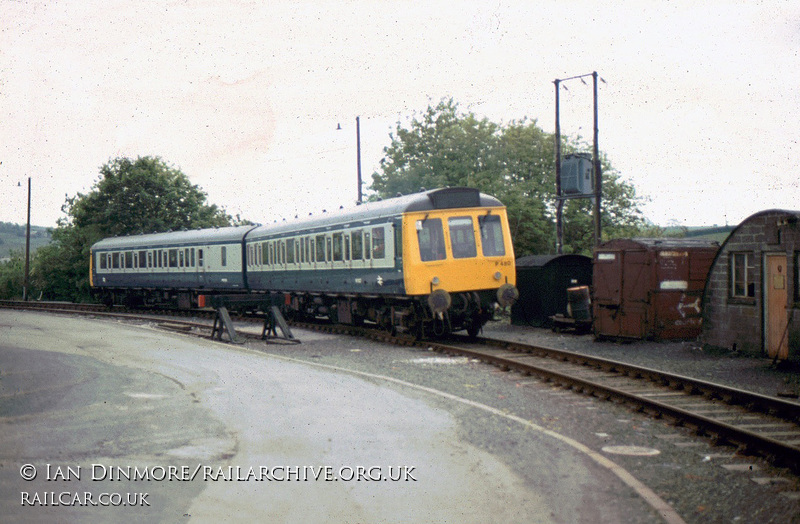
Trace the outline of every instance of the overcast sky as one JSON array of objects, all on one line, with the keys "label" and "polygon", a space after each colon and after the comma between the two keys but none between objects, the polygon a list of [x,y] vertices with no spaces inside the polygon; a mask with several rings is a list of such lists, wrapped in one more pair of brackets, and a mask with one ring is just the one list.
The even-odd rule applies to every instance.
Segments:
[{"label": "overcast sky", "polygon": [[[800,2],[792,1],[505,1],[162,1],[81,0],[59,2],[0,0],[0,221],[25,223],[26,177],[33,179],[32,223],[54,227],[66,196],[88,191],[99,176],[99,167],[115,157],[159,156],[182,171],[228,212],[262,223],[354,203],[356,196],[356,116],[360,115],[363,174],[368,184],[397,123],[446,97],[453,97],[462,109],[499,123],[529,117],[551,133],[554,129],[554,80],[596,71],[606,81],[599,86],[599,145],[619,172],[650,200],[642,208],[653,223],[694,225],[735,224],[754,213],[767,208],[800,209],[798,173],[800,125]],[[574,79],[561,94],[562,132],[592,138],[592,79],[585,85]]]}]

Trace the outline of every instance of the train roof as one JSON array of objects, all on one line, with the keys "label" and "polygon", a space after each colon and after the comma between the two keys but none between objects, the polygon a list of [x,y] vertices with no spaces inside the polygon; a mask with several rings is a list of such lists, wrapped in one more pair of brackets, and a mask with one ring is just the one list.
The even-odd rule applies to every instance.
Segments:
[{"label": "train roof", "polygon": [[103,249],[124,249],[181,245],[213,244],[235,242],[241,242],[247,233],[257,227],[253,225],[240,226],[202,229],[128,236],[103,239],[92,246],[92,250]]},{"label": "train roof", "polygon": [[454,187],[429,190],[379,201],[369,202],[350,208],[342,208],[324,213],[261,226],[254,230],[251,236],[255,237],[266,234],[279,234],[285,232],[322,228],[329,226],[352,223],[359,223],[378,220],[411,212],[445,209],[484,207],[503,207],[502,203],[495,197],[481,193],[477,189],[464,187]]}]

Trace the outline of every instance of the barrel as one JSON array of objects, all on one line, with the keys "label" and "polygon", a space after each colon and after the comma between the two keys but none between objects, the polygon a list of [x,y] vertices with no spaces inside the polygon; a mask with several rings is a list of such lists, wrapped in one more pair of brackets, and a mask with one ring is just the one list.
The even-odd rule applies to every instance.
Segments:
[{"label": "barrel", "polygon": [[591,302],[589,288],[588,286],[578,286],[576,287],[567,288],[568,302],[568,313],[577,321],[591,321]]}]

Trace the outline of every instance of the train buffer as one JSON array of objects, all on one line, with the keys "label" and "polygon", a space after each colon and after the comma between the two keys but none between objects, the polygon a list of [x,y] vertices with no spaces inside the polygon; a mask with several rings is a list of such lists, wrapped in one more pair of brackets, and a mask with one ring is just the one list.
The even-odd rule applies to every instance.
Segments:
[{"label": "train buffer", "polygon": [[[213,339],[222,340],[223,332],[226,332],[231,343],[241,344],[244,340],[237,333],[230,316],[230,309],[246,315],[263,318],[263,328],[261,334],[261,340],[276,339],[283,340],[295,343],[301,343],[294,336],[279,308],[274,302],[273,297],[266,295],[255,296],[249,295],[216,295],[211,298],[211,304],[216,311],[211,337]],[[282,335],[278,335],[278,329],[281,331]]]}]

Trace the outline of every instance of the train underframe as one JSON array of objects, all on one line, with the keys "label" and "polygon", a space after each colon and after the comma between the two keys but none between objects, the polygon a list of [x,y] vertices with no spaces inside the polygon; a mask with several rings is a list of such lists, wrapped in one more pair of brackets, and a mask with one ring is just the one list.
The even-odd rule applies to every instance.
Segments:
[{"label": "train underframe", "polygon": [[[471,336],[477,336],[486,322],[493,317],[496,304],[494,290],[457,293],[448,296],[446,305],[428,296],[372,295],[344,295],[305,293],[271,293],[281,296],[281,311],[287,319],[302,321],[325,319],[334,323],[352,325],[373,325],[394,333],[409,333],[419,338],[433,338],[464,330]],[[121,305],[131,308],[156,308],[189,309],[208,306],[207,297],[213,293],[201,290],[123,288],[95,290],[95,297],[106,306]]]},{"label": "train underframe", "polygon": [[493,291],[487,292],[473,292],[453,294],[448,308],[435,312],[436,307],[431,308],[430,297],[353,295],[294,294],[288,296],[283,313],[289,318],[304,320],[319,318],[326,318],[335,323],[353,325],[372,324],[393,333],[403,332],[412,334],[420,338],[439,337],[465,329],[470,336],[477,336],[482,328],[494,313]]}]

